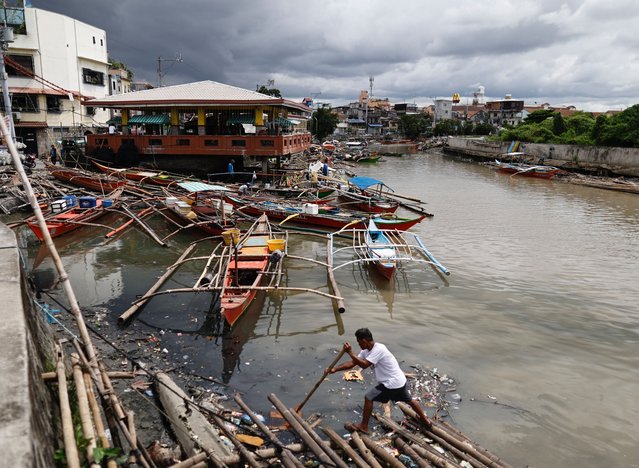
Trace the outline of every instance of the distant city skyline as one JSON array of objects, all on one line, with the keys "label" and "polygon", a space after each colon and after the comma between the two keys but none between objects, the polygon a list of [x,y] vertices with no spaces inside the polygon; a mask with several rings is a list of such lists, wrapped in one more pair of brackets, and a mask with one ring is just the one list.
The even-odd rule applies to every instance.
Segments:
[{"label": "distant city skyline", "polygon": [[[528,104],[547,102],[554,106],[574,105],[585,111],[621,110],[639,102],[639,40],[634,32],[639,20],[639,3],[628,0],[609,2],[602,0],[530,1],[502,0],[490,3],[462,0],[457,2],[402,0],[390,3],[379,0],[329,0],[311,3],[279,0],[269,2],[202,0],[142,2],[138,1],[94,2],[83,0],[31,0],[34,7],[64,14],[105,30],[110,57],[127,64],[135,72],[135,79],[158,84],[158,58],[162,57],[163,83],[169,85],[209,79],[253,90],[271,80],[286,98],[297,100],[315,95],[315,100],[337,106],[356,101],[360,90],[369,89],[369,76],[375,76],[373,96],[423,106],[431,105],[432,99],[461,94],[462,104],[480,84],[486,88],[487,100],[503,98],[507,94]],[[180,55],[182,62],[171,61]]]}]

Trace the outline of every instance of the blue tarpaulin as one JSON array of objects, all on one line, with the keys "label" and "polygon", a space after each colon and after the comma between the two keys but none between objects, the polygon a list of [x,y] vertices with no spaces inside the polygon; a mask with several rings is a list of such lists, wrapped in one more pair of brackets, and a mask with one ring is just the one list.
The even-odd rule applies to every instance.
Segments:
[{"label": "blue tarpaulin", "polygon": [[367,177],[363,177],[357,176],[359,177],[354,177],[349,180],[349,183],[357,187],[362,190],[374,185],[386,185],[382,181],[375,179]]}]

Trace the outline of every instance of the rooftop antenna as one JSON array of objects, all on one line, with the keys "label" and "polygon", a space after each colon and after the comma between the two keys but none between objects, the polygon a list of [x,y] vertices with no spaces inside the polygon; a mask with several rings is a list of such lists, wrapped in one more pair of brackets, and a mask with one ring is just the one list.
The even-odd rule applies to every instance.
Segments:
[{"label": "rooftop antenna", "polygon": [[[162,67],[162,62],[172,62],[173,64],[178,63],[182,63],[183,61],[181,54],[182,53],[177,53],[174,59],[165,59],[160,56],[159,56],[157,60],[158,62],[158,87],[162,87],[163,85],[162,80],[166,73],[165,71],[163,74]],[[169,69],[171,68],[170,66]]]}]

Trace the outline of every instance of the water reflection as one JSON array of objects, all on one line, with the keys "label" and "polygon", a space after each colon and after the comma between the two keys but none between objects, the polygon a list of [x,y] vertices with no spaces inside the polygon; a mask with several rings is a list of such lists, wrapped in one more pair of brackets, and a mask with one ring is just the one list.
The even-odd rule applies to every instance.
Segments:
[{"label": "water reflection", "polygon": [[[265,395],[275,391],[284,402],[298,403],[345,339],[351,340],[354,330],[365,325],[397,355],[406,371],[413,364],[432,365],[457,378],[463,402],[453,415],[456,425],[514,465],[599,467],[632,465],[639,457],[636,394],[639,383],[639,367],[636,360],[639,337],[639,196],[549,181],[505,177],[489,168],[432,153],[391,159],[376,166],[358,168],[359,174],[380,179],[403,194],[421,198],[435,217],[420,223],[414,230],[438,259],[452,271],[448,284],[427,269],[408,267],[388,283],[360,265],[336,271],[336,276],[348,310],[337,317],[329,300],[312,294],[270,293],[233,329],[226,342],[219,334],[214,315],[208,315],[211,297],[168,296],[150,302],[131,326],[150,330],[167,329],[162,339],[173,361],[182,363],[186,371],[221,376],[240,390],[250,390],[245,401],[257,410],[269,407]],[[110,309],[112,324],[136,296],[145,292],[193,239],[193,234],[176,235],[170,249],[162,249],[136,230],[105,247],[100,239],[82,238],[80,229],[74,243],[62,248],[65,265],[72,265],[72,281],[82,304]],[[329,378],[307,406],[323,412],[329,424],[358,410],[362,389]],[[286,262],[285,285],[328,291],[325,268],[298,262]],[[299,236],[291,239],[291,250],[320,260],[325,257],[324,241]],[[53,285],[51,260],[45,259],[36,270],[43,284]],[[174,284],[192,284],[196,268],[175,275]],[[487,394],[496,396],[503,405],[483,404]],[[29,243],[31,261],[38,245]]]}]

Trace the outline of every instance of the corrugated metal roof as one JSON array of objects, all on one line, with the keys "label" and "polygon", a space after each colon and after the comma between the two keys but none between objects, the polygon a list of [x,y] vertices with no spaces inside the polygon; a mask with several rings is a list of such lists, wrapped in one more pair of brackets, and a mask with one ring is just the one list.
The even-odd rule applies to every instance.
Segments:
[{"label": "corrugated metal roof", "polygon": [[257,92],[208,80],[198,82],[144,90],[108,96],[83,102],[84,105],[98,107],[139,109],[153,107],[182,107],[243,105],[252,106],[267,105],[278,105],[306,113],[310,113],[311,109],[304,104],[259,93]]},{"label": "corrugated metal roof", "polygon": [[208,80],[197,82],[151,89],[109,96],[89,101],[86,105],[98,106],[102,104],[134,102],[139,103],[154,103],[158,101],[174,102],[175,101],[194,102],[211,101],[209,102],[222,101],[271,102],[275,103],[282,102],[282,99],[218,82]]}]

